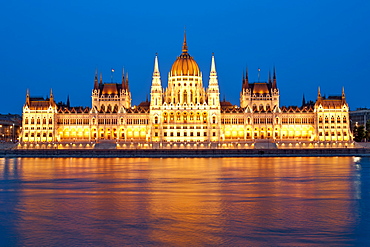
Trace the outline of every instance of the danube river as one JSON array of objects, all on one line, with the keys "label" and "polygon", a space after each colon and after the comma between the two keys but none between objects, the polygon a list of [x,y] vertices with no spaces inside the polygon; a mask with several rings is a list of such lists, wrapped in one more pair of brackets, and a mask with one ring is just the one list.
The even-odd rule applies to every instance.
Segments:
[{"label": "danube river", "polygon": [[130,245],[153,246],[192,246],[215,245],[233,246],[316,245],[370,245],[370,159],[353,157],[284,157],[280,158],[94,158],[30,158],[0,159],[0,246],[115,246]]}]

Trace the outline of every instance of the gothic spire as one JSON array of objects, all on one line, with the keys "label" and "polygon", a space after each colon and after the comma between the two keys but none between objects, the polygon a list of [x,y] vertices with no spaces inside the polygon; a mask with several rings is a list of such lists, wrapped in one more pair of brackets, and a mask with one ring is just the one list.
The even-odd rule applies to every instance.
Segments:
[{"label": "gothic spire", "polygon": [[124,72],[124,68],[122,68],[122,73],[121,77],[123,77],[121,79],[122,89],[126,89],[125,86],[125,79]]},{"label": "gothic spire", "polygon": [[275,90],[277,88],[276,77],[276,69],[274,65],[273,74],[273,84],[272,86]]},{"label": "gothic spire", "polygon": [[153,78],[156,77],[160,77],[160,74],[158,62],[158,55],[156,52],[154,64]]},{"label": "gothic spire", "polygon": [[94,89],[98,89],[99,85],[98,87],[98,71],[96,68],[94,79]]},{"label": "gothic spire", "polygon": [[246,73],[245,78],[243,82],[243,89],[249,88],[249,84],[248,71],[248,66],[246,69]]},{"label": "gothic spire", "polygon": [[212,57],[211,66],[210,76],[216,76],[217,78],[217,75],[215,63],[214,53],[212,53]]}]

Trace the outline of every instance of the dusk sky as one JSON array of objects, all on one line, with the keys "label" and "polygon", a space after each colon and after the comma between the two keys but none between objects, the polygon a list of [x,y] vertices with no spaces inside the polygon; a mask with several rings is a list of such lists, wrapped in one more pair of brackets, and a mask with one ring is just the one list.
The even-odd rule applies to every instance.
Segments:
[{"label": "dusk sky", "polygon": [[280,106],[301,105],[303,93],[307,100],[316,100],[318,86],[323,95],[340,95],[343,86],[351,109],[370,106],[370,1],[360,0],[345,1],[323,0],[278,1],[274,0],[250,1],[246,0],[228,1],[109,1],[83,0],[79,1],[21,0],[17,1],[4,1],[1,5],[1,52],[0,60],[1,82],[0,113],[21,113],[25,99],[26,89],[30,90],[31,97],[46,97],[52,88],[56,102],[65,101],[69,95],[72,106],[91,106],[91,95],[95,70],[103,73],[104,82],[111,82],[111,68],[115,68],[114,81],[120,82],[122,66],[129,74],[133,105],[138,104],[149,95],[155,54],[158,53],[159,63],[163,87],[167,87],[167,76],[172,64],[181,52],[184,28],[186,26],[189,54],[193,56],[203,73],[203,83],[207,88],[212,51],[215,56],[221,95],[234,104],[239,105],[242,73],[248,65],[250,82],[257,81],[257,69],[261,68],[261,81],[266,81],[269,70],[276,66],[278,86],[280,90]]}]

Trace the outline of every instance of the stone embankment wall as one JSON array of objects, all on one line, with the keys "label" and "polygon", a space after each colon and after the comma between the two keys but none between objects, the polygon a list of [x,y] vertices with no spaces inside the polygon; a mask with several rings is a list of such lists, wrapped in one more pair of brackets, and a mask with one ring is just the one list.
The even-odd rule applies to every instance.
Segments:
[{"label": "stone embankment wall", "polygon": [[0,150],[0,157],[159,157],[157,158],[166,157],[278,157],[301,156],[370,156],[370,149],[362,148],[351,148],[345,149],[340,149],[221,149],[215,150],[209,149],[187,150],[176,150],[154,149],[139,149],[135,150],[115,149],[92,149],[88,150],[84,149],[42,149],[24,150],[20,149],[6,150]]}]

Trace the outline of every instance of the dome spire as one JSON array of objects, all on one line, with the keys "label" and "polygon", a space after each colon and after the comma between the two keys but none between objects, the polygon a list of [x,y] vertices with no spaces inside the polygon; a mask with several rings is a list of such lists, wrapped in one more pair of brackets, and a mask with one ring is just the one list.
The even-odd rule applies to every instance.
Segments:
[{"label": "dome spire", "polygon": [[184,38],[182,50],[183,53],[187,53],[188,52],[188,48],[186,38],[186,30],[184,30]]}]

